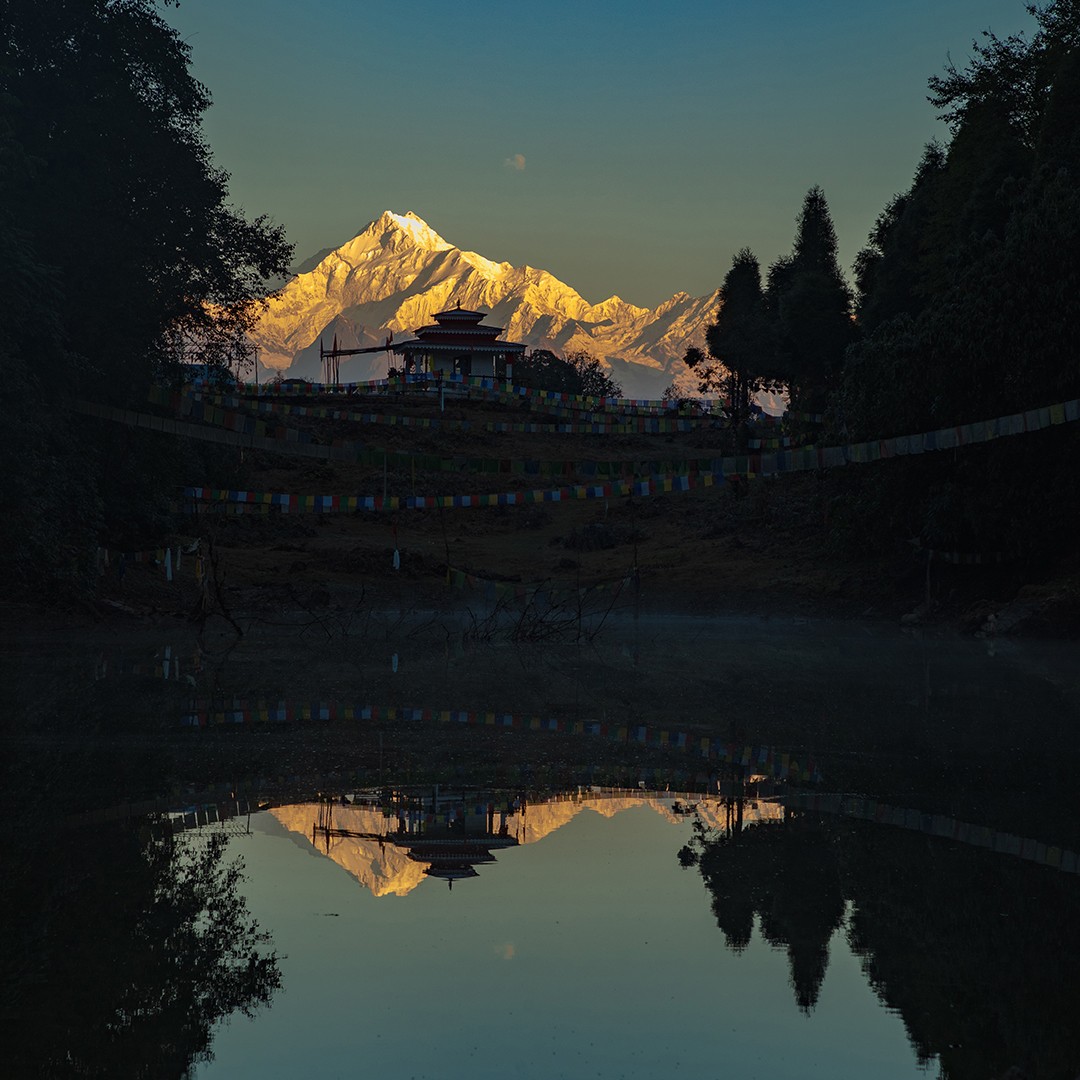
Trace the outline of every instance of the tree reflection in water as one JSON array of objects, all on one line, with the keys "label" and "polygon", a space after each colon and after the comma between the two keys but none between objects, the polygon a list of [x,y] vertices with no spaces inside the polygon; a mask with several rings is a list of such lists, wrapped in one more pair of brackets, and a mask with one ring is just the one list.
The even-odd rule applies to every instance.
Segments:
[{"label": "tree reflection in water", "polygon": [[789,822],[787,828],[778,823],[758,823],[712,839],[700,833],[699,869],[711,894],[714,914],[730,948],[741,952],[751,941],[755,914],[759,919],[762,936],[771,944],[788,950],[792,985],[799,1008],[807,1012],[815,1006],[827,966],[829,941],[844,919],[844,903],[830,838],[804,820]]},{"label": "tree reflection in water", "polygon": [[827,967],[829,938],[841,926],[878,998],[901,1016],[918,1057],[924,1065],[937,1058],[943,1080],[1052,1077],[1074,1078],[1080,1068],[1080,1052],[1072,1035],[1080,1008],[1080,925],[1076,916],[1080,896],[1076,876],[982,849],[868,822],[791,812],[782,823],[759,823],[720,834],[701,829],[679,858],[684,865],[697,864],[728,947],[742,951],[750,941],[756,916],[763,939],[787,951],[795,998],[801,1010],[813,1009]]},{"label": "tree reflection in water", "polygon": [[243,866],[225,858],[226,837],[221,832],[179,839],[160,823],[111,827],[84,834],[40,837],[42,844],[25,843],[16,864],[9,865],[3,892],[5,924],[22,930],[4,951],[2,1005],[5,1023],[5,1073],[19,1076],[182,1077],[194,1061],[209,1059],[213,1025],[236,1011],[247,1014],[269,1001],[281,982],[278,960],[239,892]]}]

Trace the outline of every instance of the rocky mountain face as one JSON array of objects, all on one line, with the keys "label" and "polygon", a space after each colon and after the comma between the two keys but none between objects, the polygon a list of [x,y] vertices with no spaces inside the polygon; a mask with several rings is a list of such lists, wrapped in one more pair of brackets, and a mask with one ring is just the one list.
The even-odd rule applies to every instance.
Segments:
[{"label": "rocky mountain face", "polygon": [[[694,384],[681,359],[689,345],[702,345],[706,326],[717,315],[717,294],[694,298],[681,291],[654,309],[638,307],[615,296],[593,305],[545,270],[493,262],[477,254],[455,248],[412,212],[402,215],[386,211],[346,244],[308,260],[272,301],[253,334],[263,369],[289,377],[319,378],[319,338],[328,348],[336,334],[340,346],[348,348],[380,345],[391,331],[396,339],[411,337],[414,329],[431,321],[434,313],[455,305],[491,313],[484,320],[507,328],[506,338],[562,354],[582,350],[607,363],[629,397],[658,397],[669,383]],[[372,354],[341,361],[341,377],[345,382],[381,377],[386,373],[386,354]]]}]

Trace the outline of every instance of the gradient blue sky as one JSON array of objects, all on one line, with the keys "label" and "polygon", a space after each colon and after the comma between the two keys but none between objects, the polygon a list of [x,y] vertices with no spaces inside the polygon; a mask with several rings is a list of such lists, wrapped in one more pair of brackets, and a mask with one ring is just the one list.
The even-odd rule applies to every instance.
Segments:
[{"label": "gradient blue sky", "polygon": [[988,27],[1002,36],[1033,26],[1020,0],[779,0],[646,3],[570,0],[439,3],[415,0],[185,0],[163,12],[193,49],[193,70],[214,95],[204,126],[218,165],[231,173],[233,200],[250,214],[266,213],[286,227],[298,260],[349,239],[385,209],[416,212],[451,243],[494,259],[546,268],[595,303],[613,294],[652,307],[680,289],[699,296],[718,287],[736,249],[749,245],[764,265],[790,250],[801,199],[813,183],[824,187],[836,224],[846,270],[888,198],[907,187],[925,142],[947,134],[926,100],[926,79],[952,59],[966,63],[972,39]]}]

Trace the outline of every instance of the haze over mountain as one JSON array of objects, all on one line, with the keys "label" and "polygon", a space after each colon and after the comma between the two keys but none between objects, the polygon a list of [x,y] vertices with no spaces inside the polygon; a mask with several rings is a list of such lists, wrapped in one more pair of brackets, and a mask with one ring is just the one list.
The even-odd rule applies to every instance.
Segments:
[{"label": "haze over mountain", "polygon": [[[706,327],[717,313],[717,294],[694,298],[681,291],[654,309],[639,307],[614,296],[594,305],[545,270],[496,262],[450,244],[415,214],[386,211],[348,242],[305,261],[272,301],[253,334],[263,368],[289,377],[320,378],[319,341],[329,347],[335,335],[343,348],[380,345],[391,331],[396,339],[411,337],[413,329],[431,322],[434,313],[460,303],[462,307],[489,312],[486,322],[506,327],[506,338],[562,354],[582,350],[607,363],[629,397],[657,397],[671,381],[690,382],[682,358],[688,346],[702,344]],[[352,382],[386,375],[385,353],[342,360],[341,379]]]}]

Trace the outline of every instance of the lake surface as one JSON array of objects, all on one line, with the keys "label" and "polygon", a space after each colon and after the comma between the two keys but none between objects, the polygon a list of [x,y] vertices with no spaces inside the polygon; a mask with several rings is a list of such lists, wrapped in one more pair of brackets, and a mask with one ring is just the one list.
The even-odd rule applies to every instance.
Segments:
[{"label": "lake surface", "polygon": [[251,629],[240,642],[154,626],[142,634],[8,641],[0,658],[5,722],[5,1028],[15,1075],[258,1077],[332,1076],[721,1077],[1071,1077],[1080,1070],[1073,1030],[1080,1001],[1080,825],[1074,808],[1080,668],[1074,644],[969,640],[898,632],[891,627],[784,620],[610,619],[593,641],[509,644],[458,619],[416,615],[329,626]]}]

